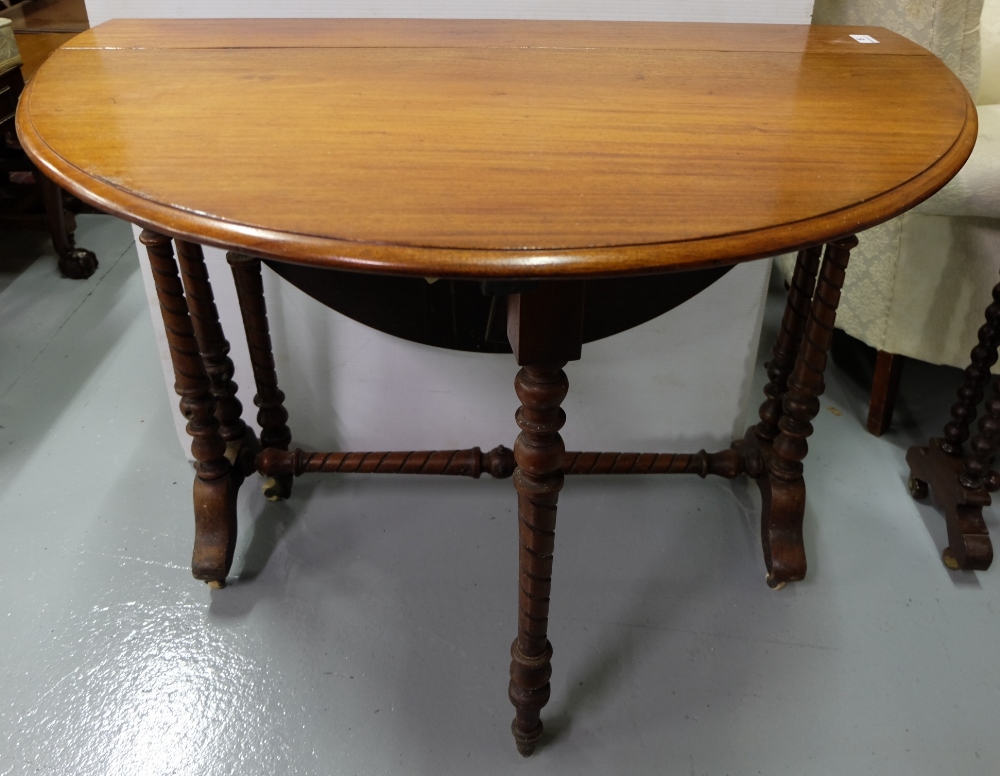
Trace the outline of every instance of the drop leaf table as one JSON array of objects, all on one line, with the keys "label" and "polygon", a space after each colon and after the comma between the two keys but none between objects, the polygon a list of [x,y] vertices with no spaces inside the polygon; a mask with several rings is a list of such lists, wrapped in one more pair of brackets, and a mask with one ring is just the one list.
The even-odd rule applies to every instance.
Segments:
[{"label": "drop leaf table", "polygon": [[[83,33],[58,50],[31,81],[18,108],[17,125],[23,147],[46,174],[83,201],[142,226],[196,463],[194,575],[220,587],[229,572],[236,532],[236,491],[256,471],[273,499],[288,496],[293,477],[309,472],[367,472],[512,476],[517,493],[520,540],[519,615],[508,692],[516,711],[512,729],[520,753],[531,754],[541,734],[540,710],[548,701],[551,651],[547,630],[557,499],[566,475],[682,473],[754,478],[762,494],[761,537],[768,584],[777,587],[805,576],[803,462],[819,402],[837,304],[855,233],[902,213],[942,187],[969,157],[977,133],[976,109],[959,80],[932,54],[885,29],[755,25],[584,22],[312,19],[308,20],[116,20]],[[262,259],[280,273],[314,272],[335,283],[347,273],[476,282],[506,315],[505,331],[517,364],[517,442],[491,450],[307,453],[290,448],[291,436],[273,359],[261,277]],[[566,362],[580,358],[592,290],[625,279],[684,277],[790,251],[799,255],[757,422],[727,450],[689,454],[565,452],[561,436]],[[201,245],[228,249],[250,349],[261,438],[246,427]]]}]

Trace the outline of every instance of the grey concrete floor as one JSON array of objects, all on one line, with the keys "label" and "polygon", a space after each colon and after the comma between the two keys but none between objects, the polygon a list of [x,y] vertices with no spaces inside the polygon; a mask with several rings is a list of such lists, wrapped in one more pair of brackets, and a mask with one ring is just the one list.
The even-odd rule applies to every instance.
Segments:
[{"label": "grey concrete floor", "polygon": [[[895,428],[881,440],[864,433],[865,386],[834,364],[806,464],[808,579],[776,592],[767,588],[756,528],[757,494],[743,483],[679,478],[570,479],[561,498],[550,628],[556,656],[543,745],[530,760],[518,757],[509,732],[512,710],[506,696],[508,649],[515,627],[517,516],[510,482],[372,477],[300,480],[288,503],[267,504],[256,487],[244,487],[239,508],[241,534],[230,588],[215,592],[189,577],[191,468],[178,452],[130,231],[110,218],[83,217],[78,240],[101,256],[99,273],[87,282],[60,279],[42,235],[2,236],[0,257],[43,256],[0,282],[0,397],[0,774],[711,774],[992,774],[1000,773],[1000,659],[1000,569],[978,574],[949,572],[939,561],[945,525],[932,506],[914,503],[906,493],[904,449],[938,431],[956,386],[957,370],[908,364]],[[780,287],[769,300],[763,341],[771,341],[780,313]],[[842,363],[862,358],[849,347]]]}]

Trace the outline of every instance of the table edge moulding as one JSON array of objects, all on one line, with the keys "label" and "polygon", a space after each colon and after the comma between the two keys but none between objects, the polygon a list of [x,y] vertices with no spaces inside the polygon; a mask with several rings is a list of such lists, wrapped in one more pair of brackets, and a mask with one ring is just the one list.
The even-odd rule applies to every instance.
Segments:
[{"label": "table edge moulding", "polygon": [[[469,244],[422,245],[416,240],[388,241],[372,230],[360,237],[288,231],[197,211],[194,207],[151,200],[99,171],[87,171],[65,157],[42,136],[32,107],[45,95],[49,76],[68,55],[90,53],[106,67],[114,54],[174,52],[163,32],[177,29],[180,51],[195,55],[204,51],[190,38],[200,27],[219,28],[209,21],[164,20],[160,21],[113,21],[78,36],[59,50],[27,88],[23,101],[30,107],[17,115],[20,140],[44,170],[74,195],[101,209],[163,233],[217,247],[243,250],[257,256],[350,270],[438,277],[532,278],[657,273],[673,269],[695,269],[774,255],[860,231],[901,213],[934,193],[958,171],[971,152],[977,133],[976,109],[964,87],[933,54],[882,28],[857,28],[876,35],[886,49],[856,44],[868,56],[917,57],[942,75],[942,82],[952,91],[949,109],[964,111],[963,127],[940,157],[884,190],[870,190],[857,202],[794,220],[736,232],[701,232],[658,240],[532,247],[500,234],[497,248],[475,241]],[[704,45],[725,49],[720,40],[730,40],[728,47],[741,54],[761,52],[786,58],[839,58],[852,28],[818,28],[790,25],[599,23],[641,38],[642,47],[631,48],[624,33],[612,38],[616,50],[655,51],[657,30],[682,30],[666,37],[659,50],[675,54],[685,51],[683,40],[702,41],[707,27],[716,31]],[[575,50],[569,42],[574,34],[584,39],[584,52],[595,50],[593,22],[464,22],[429,20],[404,20],[422,32],[424,50],[469,49],[477,42],[461,29],[501,29],[512,40],[522,33],[538,39],[549,25],[560,33],[561,47],[519,47],[517,51],[567,52]],[[318,51],[322,46],[294,48],[286,38],[296,30],[296,20],[243,20],[243,24],[259,36],[273,31],[283,51]],[[373,36],[380,24],[371,20],[310,20],[314,39],[344,26],[357,28],[342,50],[357,37]],[[217,42],[228,54],[249,55],[268,50],[258,38],[257,47],[233,48],[232,32]],[[802,45],[815,46],[820,29],[839,44],[812,55]],[[770,52],[767,31],[784,30],[782,52]],[[816,131],[846,131],[862,117],[842,116],[840,128],[811,127]],[[159,47],[140,47],[142,35],[152,35],[151,30],[160,30]],[[400,20],[388,20],[389,28],[399,36]],[[798,51],[793,47],[791,33],[798,35]],[[840,178],[825,184],[835,190]],[[887,122],[894,115],[888,112],[879,119]],[[482,46],[495,46],[488,35]],[[222,32],[208,36],[210,45]],[[87,92],[88,99],[104,96]]]},{"label": "table edge moulding", "polygon": [[[236,493],[247,476],[260,473],[269,499],[288,498],[294,478],[309,473],[394,473],[512,477],[518,500],[520,552],[518,629],[511,651],[509,696],[517,712],[511,730],[521,754],[534,752],[543,731],[539,713],[549,699],[552,649],[547,633],[557,502],[566,474],[687,474],[754,478],[762,495],[761,536],[768,585],[778,588],[805,576],[803,464],[819,403],[840,292],[856,232],[893,217],[934,193],[954,175],[970,155],[978,127],[973,102],[957,78],[929,52],[882,28],[584,22],[409,20],[121,21],[104,24],[68,42],[34,77],[19,106],[16,123],[24,148],[47,174],[82,200],[144,227],[141,241],[147,248],[196,465],[194,576],[221,588],[230,570],[237,529]],[[294,448],[276,371],[261,277],[261,262],[380,274],[474,279],[506,312],[506,335],[516,360],[519,435],[512,449],[305,452]],[[581,359],[588,284],[622,276],[701,270],[791,251],[799,252],[757,422],[723,451],[686,453],[566,452],[562,439],[567,362]],[[201,245],[227,248],[250,352],[261,436],[247,428]],[[251,92],[281,104],[242,105]]]}]

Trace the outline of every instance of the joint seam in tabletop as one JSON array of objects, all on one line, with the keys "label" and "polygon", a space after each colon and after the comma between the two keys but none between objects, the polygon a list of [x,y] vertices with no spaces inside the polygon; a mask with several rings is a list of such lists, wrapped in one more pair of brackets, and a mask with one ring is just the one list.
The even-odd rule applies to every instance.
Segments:
[{"label": "joint seam in tabletop", "polygon": [[[234,46],[191,46],[183,49],[149,46],[83,46],[63,45],[59,50],[66,51],[266,51],[321,50],[418,50],[422,51],[443,50],[461,50],[473,48],[477,50],[534,51],[589,51],[682,52],[737,53],[764,53],[754,49],[692,48],[688,49],[684,48],[621,46],[553,46],[528,45],[434,46],[379,46],[363,45],[341,46]],[[922,57],[927,55],[920,52],[893,52],[882,56]],[[796,52],[767,52],[774,54],[785,54],[796,57]],[[839,52],[829,51],[821,55],[838,56]]]}]

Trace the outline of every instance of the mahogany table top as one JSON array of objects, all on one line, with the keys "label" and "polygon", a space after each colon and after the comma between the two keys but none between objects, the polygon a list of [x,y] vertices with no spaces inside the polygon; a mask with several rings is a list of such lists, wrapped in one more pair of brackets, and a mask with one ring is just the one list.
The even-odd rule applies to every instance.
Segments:
[{"label": "mahogany table top", "polygon": [[[168,235],[286,260],[335,268],[443,277],[543,277],[598,276],[690,269],[767,256],[852,233],[888,219],[929,196],[954,175],[970,154],[978,130],[974,105],[960,81],[932,54],[886,29],[760,25],[587,22],[311,19],[307,20],[117,20],[82,33],[53,54],[32,80],[18,108],[18,133],[29,155],[64,188],[102,209]],[[878,43],[859,43],[851,35],[870,35]]]}]

